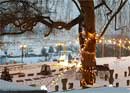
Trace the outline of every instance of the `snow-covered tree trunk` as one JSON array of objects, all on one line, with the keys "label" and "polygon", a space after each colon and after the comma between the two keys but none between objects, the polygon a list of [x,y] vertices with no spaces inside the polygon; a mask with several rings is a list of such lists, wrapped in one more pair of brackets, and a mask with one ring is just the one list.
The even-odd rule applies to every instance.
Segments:
[{"label": "snow-covered tree trunk", "polygon": [[95,24],[95,17],[94,8],[94,4],[93,0],[79,0],[80,5],[82,13],[83,19],[83,20],[79,26],[79,36],[81,57],[82,66],[81,70],[82,74],[81,86],[84,87],[86,87],[86,85],[92,85],[95,81],[95,75],[94,71],[96,64],[96,59],[95,61],[96,54],[96,50],[95,52],[96,46],[96,40],[95,35],[96,37]]}]

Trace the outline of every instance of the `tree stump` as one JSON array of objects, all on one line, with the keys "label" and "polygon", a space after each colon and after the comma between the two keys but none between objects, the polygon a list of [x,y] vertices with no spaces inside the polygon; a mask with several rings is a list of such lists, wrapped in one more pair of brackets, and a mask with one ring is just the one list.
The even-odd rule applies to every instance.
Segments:
[{"label": "tree stump", "polygon": [[128,73],[129,71],[128,76],[130,76],[130,67],[128,67]]},{"label": "tree stump", "polygon": [[115,79],[118,79],[118,74],[116,72],[115,77]]},{"label": "tree stump", "polygon": [[109,84],[112,84],[112,86],[114,81],[113,76],[114,70],[109,70],[110,73]]},{"label": "tree stump", "polygon": [[119,83],[117,81],[116,86],[117,87],[119,87]]},{"label": "tree stump", "polygon": [[104,67],[109,68],[109,64],[104,64]]},{"label": "tree stump", "polygon": [[57,84],[55,87],[55,91],[59,91],[59,86]]},{"label": "tree stump", "polygon": [[69,83],[69,88],[67,89],[73,89],[73,83]]},{"label": "tree stump", "polygon": [[124,77],[127,77],[127,72],[125,70],[124,75]]},{"label": "tree stump", "polygon": [[105,73],[105,81],[107,81],[108,77],[107,73],[106,75]]},{"label": "tree stump", "polygon": [[41,73],[43,75],[50,75],[51,73],[51,69],[49,65],[43,64],[45,65],[42,65],[40,74]]},{"label": "tree stump", "polygon": [[67,85],[66,87],[68,79],[66,78],[61,80],[62,84],[62,88],[63,90],[67,90]]},{"label": "tree stump", "polygon": [[127,86],[129,86],[130,84],[130,80],[125,81],[127,82]]},{"label": "tree stump", "polygon": [[6,66],[2,72],[1,77],[1,79],[12,82],[12,78],[10,74],[9,75],[9,70]]}]

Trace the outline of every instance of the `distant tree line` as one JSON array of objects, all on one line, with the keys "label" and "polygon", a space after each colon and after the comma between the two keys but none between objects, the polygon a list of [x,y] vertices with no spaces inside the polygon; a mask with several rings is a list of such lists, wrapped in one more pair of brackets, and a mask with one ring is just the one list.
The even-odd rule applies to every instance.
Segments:
[{"label": "distant tree line", "polygon": [[73,45],[68,46],[64,46],[60,45],[55,47],[51,46],[48,48],[50,49],[48,49],[44,47],[41,49],[41,55],[46,57],[47,56],[52,53],[59,53],[61,51],[70,51],[74,53],[79,53],[79,48],[78,47]]}]

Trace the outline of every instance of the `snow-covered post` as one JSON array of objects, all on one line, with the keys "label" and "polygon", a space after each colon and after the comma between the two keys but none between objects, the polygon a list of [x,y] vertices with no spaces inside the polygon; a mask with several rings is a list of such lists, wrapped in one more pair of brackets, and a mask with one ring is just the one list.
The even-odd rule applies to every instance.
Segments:
[{"label": "snow-covered post", "polygon": [[129,86],[130,84],[130,80],[125,81],[127,82],[127,86]]},{"label": "snow-covered post", "polygon": [[55,91],[59,91],[59,86],[57,84],[55,87]]},{"label": "snow-covered post", "polygon": [[114,80],[113,76],[114,70],[112,69],[113,70],[109,70],[110,74],[109,82],[110,86],[112,84],[113,85]]},{"label": "snow-covered post", "polygon": [[61,80],[62,84],[62,88],[63,90],[67,90],[67,85],[66,87],[68,79],[64,78],[66,79],[63,79]]},{"label": "snow-covered post", "polygon": [[116,72],[115,77],[115,79],[118,79],[118,74]]},{"label": "snow-covered post", "polygon": [[128,73],[129,71],[128,76],[130,76],[130,67],[128,67]]},{"label": "snow-covered post", "polygon": [[116,85],[116,87],[119,87],[119,82],[117,82]]},{"label": "snow-covered post", "polygon": [[127,77],[127,72],[125,70],[124,75],[124,77]]}]

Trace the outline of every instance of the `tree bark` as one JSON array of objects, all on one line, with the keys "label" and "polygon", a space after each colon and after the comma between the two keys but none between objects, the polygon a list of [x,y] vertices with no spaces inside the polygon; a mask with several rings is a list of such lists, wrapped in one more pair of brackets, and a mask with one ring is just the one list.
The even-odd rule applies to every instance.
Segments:
[{"label": "tree bark", "polygon": [[84,87],[85,87],[90,84],[91,85],[93,85],[95,81],[95,74],[94,70],[96,66],[96,59],[95,61],[96,55],[96,50],[95,52],[96,46],[96,40],[95,35],[96,37],[95,24],[95,17],[94,8],[94,4],[93,0],[79,0],[80,5],[82,13],[83,19],[79,25],[79,36],[80,48],[82,68],[81,69],[82,75],[81,86]]}]

